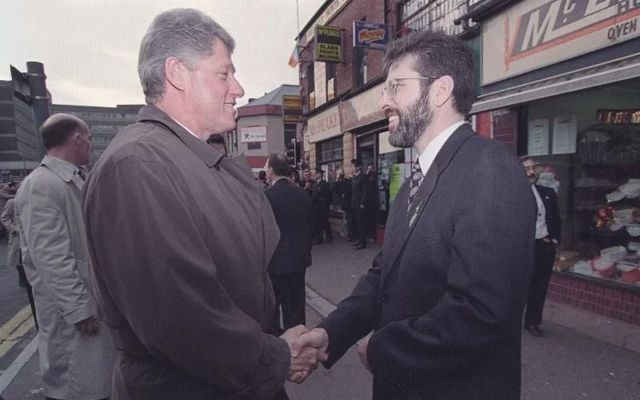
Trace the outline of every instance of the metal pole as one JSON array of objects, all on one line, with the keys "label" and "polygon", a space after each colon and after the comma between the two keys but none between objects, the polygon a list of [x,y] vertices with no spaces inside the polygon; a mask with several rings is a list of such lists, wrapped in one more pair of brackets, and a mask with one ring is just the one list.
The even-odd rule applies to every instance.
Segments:
[{"label": "metal pole", "polygon": [[297,166],[297,145],[296,138],[292,138],[291,141],[291,142],[293,146],[294,164],[294,166],[298,167]]}]

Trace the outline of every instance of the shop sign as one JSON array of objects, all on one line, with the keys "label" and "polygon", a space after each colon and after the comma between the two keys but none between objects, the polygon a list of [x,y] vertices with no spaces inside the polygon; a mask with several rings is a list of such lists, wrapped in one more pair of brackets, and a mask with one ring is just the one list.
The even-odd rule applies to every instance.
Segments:
[{"label": "shop sign", "polygon": [[283,103],[282,105],[283,119],[284,122],[297,122],[301,121],[302,117],[302,97],[294,95],[283,95],[282,99]]},{"label": "shop sign", "polygon": [[267,131],[266,126],[250,126],[248,127],[244,127],[240,128],[240,132],[241,142],[245,143],[252,142],[267,142]]},{"label": "shop sign", "polygon": [[358,47],[380,49],[385,49],[389,39],[389,30],[387,25],[378,23],[374,23],[363,21],[353,21],[353,47]]},{"label": "shop sign", "polygon": [[315,61],[324,62],[338,63],[342,62],[342,28],[316,25],[315,53]]},{"label": "shop sign", "polygon": [[380,84],[350,99],[341,102],[340,107],[341,123],[344,131],[349,131],[368,124],[379,121],[385,118],[384,113],[378,103],[380,99],[383,84]]},{"label": "shop sign", "polygon": [[308,43],[314,38],[316,25],[323,25],[330,21],[345,5],[351,1],[349,0],[334,0],[329,4],[318,18],[314,21],[310,27],[303,36],[300,44],[304,46]]},{"label": "shop sign", "polygon": [[337,136],[341,135],[342,131],[341,129],[339,108],[336,106],[324,111],[317,115],[309,118],[308,122],[309,142],[313,143]]},{"label": "shop sign", "polygon": [[483,24],[483,69],[482,84],[486,85],[500,80],[562,61],[603,48],[617,44],[640,36],[640,0],[530,0],[525,2],[520,2],[508,10]]}]

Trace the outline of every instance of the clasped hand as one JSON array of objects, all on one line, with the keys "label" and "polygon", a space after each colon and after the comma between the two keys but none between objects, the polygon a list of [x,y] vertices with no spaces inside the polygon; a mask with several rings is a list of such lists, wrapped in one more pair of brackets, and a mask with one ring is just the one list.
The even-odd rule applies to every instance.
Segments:
[{"label": "clasped hand", "polygon": [[328,357],[327,352],[329,340],[326,331],[321,328],[316,328],[309,330],[304,325],[298,325],[288,330],[283,334],[280,337],[286,341],[289,346],[291,354],[291,360],[288,380],[297,383],[301,383],[318,367],[319,362],[326,361]]}]

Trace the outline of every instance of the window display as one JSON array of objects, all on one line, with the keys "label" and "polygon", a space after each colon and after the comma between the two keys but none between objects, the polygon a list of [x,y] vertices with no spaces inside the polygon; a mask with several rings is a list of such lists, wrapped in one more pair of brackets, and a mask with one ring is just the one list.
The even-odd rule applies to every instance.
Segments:
[{"label": "window display", "polygon": [[572,263],[565,263],[564,266],[570,266],[569,270],[579,274],[610,280],[625,284],[640,285],[640,193],[640,124],[622,123],[603,123],[590,126],[579,133],[578,140],[578,151],[576,156],[573,201],[574,216],[573,221],[573,247],[575,258]]}]

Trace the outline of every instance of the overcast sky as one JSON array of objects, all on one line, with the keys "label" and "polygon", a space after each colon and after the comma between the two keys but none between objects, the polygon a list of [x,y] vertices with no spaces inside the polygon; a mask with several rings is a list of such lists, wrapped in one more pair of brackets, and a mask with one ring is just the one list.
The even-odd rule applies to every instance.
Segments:
[{"label": "overcast sky", "polygon": [[[236,49],[233,56],[238,78],[245,89],[245,96],[239,103],[245,104],[248,98],[258,97],[284,83],[298,84],[297,69],[289,67],[287,63],[293,49],[297,33],[296,0],[46,0],[2,0],[2,9],[0,27],[0,80],[10,80],[10,64],[26,72],[26,61],[38,61],[44,64],[48,87],[56,104],[111,106],[119,104],[142,104],[144,100],[137,74],[137,57],[140,41],[155,15],[165,10],[177,7],[197,8],[210,15],[236,39]],[[300,28],[306,25],[325,0],[299,0]]]}]

